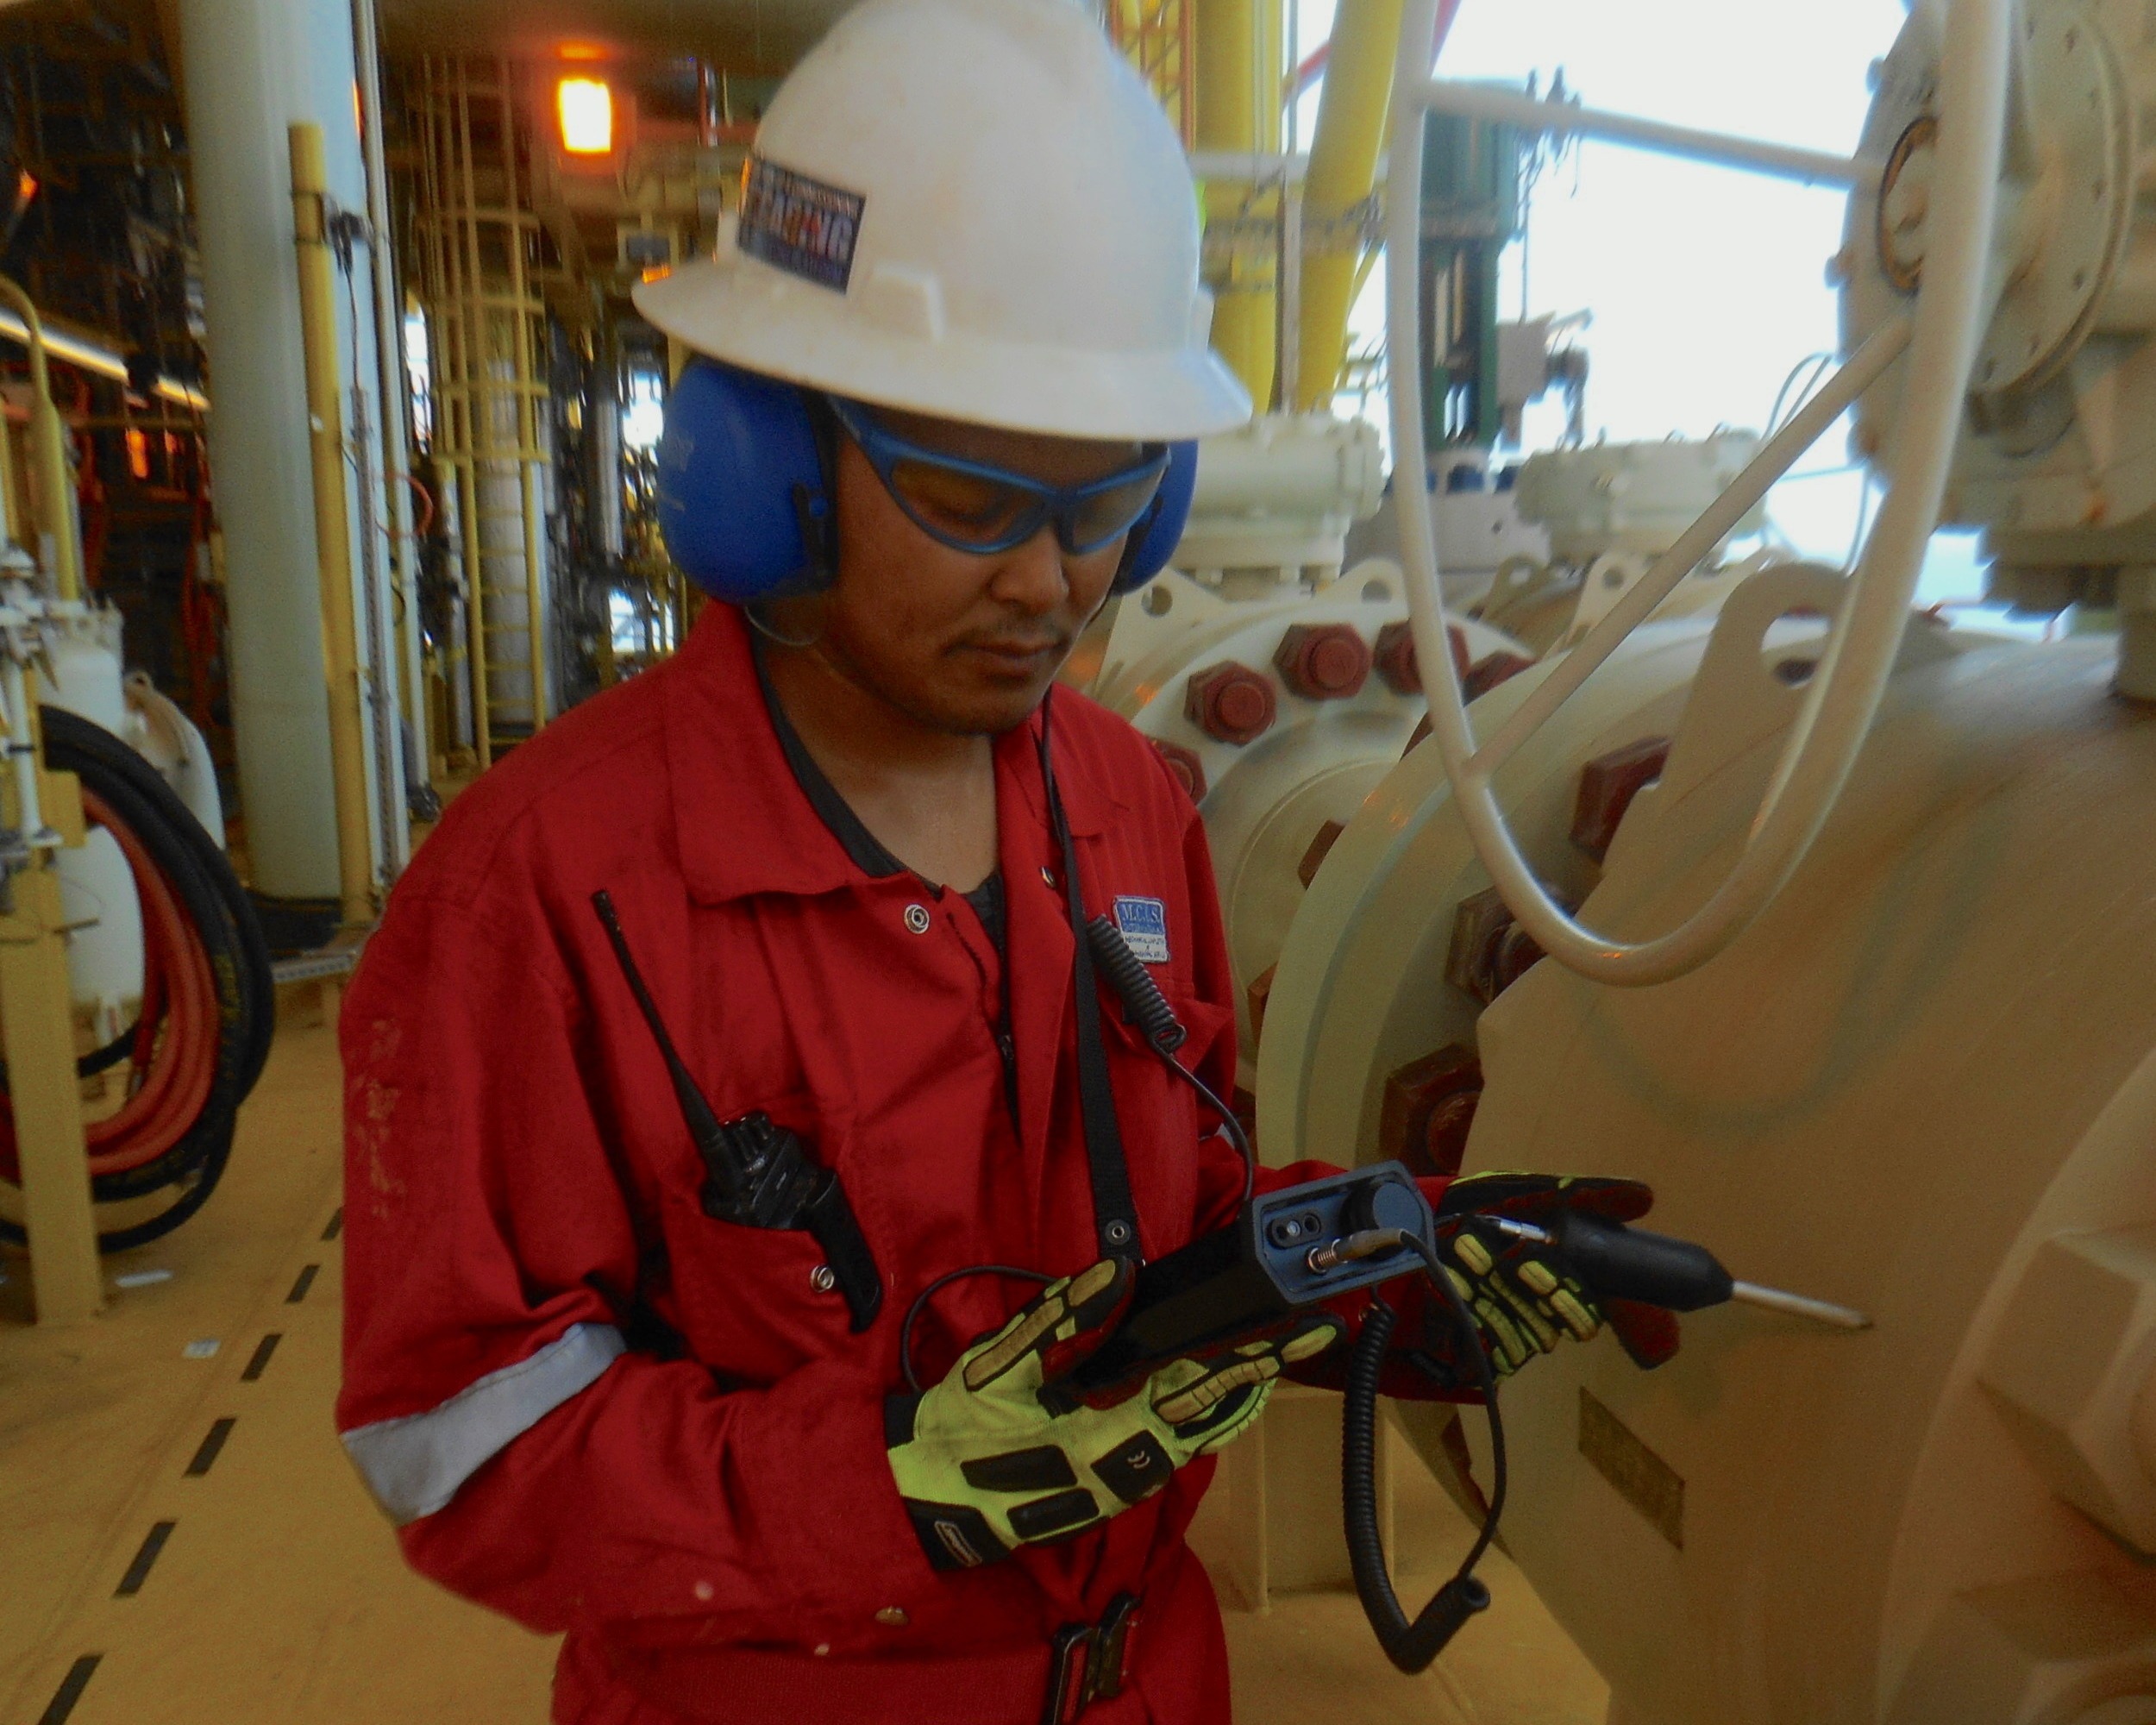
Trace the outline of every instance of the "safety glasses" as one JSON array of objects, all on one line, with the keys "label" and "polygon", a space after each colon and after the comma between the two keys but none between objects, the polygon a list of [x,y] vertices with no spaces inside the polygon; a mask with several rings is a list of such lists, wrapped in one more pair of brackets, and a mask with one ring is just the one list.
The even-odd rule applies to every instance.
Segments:
[{"label": "safety glasses", "polygon": [[1020,546],[1051,522],[1056,542],[1066,555],[1081,556],[1102,549],[1130,530],[1153,504],[1169,462],[1165,446],[1149,445],[1138,464],[1100,480],[1073,487],[1055,487],[1018,473],[926,448],[879,423],[868,408],[835,397],[830,404],[837,421],[864,454],[887,490],[909,519],[940,544],[975,555],[993,555]]}]

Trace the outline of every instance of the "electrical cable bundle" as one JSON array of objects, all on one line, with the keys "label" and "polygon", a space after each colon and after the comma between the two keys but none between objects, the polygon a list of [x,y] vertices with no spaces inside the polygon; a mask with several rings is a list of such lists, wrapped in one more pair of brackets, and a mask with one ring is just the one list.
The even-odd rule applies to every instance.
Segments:
[{"label": "electrical cable bundle", "polygon": [[[85,1126],[93,1199],[102,1203],[135,1200],[170,1189],[178,1196],[160,1212],[98,1235],[102,1251],[120,1251],[160,1238],[193,1215],[216,1189],[229,1155],[238,1108],[260,1074],[274,1027],[274,988],[266,946],[253,908],[222,850],[154,768],[121,739],[78,715],[48,706],[41,708],[47,767],[79,775],[86,819],[112,834],[128,865],[141,906],[144,942],[143,994],[138,1020],[106,1045],[77,1060],[81,1077],[125,1064],[125,1100],[116,1112]],[[0,1180],[20,1182],[12,1120],[0,1116]],[[22,1245],[23,1227],[0,1218],[0,1239]]]}]

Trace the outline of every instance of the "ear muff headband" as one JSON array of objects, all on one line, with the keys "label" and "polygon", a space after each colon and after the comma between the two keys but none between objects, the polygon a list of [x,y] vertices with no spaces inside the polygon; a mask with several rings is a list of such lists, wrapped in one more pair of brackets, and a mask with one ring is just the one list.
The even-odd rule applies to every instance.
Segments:
[{"label": "ear muff headband", "polygon": [[[662,536],[676,565],[703,590],[718,599],[737,604],[813,591],[827,584],[836,568],[832,429],[815,397],[794,386],[699,357],[686,367],[668,394],[663,432],[657,450],[657,509]],[[1112,590],[1122,594],[1143,586],[1166,568],[1188,520],[1196,475],[1197,444],[1171,443],[1169,465],[1154,502],[1131,530]]]}]

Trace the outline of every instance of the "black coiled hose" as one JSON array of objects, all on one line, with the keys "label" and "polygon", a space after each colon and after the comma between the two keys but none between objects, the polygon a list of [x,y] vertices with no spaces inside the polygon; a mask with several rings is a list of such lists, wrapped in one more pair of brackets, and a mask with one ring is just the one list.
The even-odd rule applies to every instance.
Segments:
[{"label": "black coiled hose", "polygon": [[1165,1000],[1144,963],[1131,951],[1119,928],[1105,915],[1096,915],[1087,925],[1087,939],[1097,966],[1110,982],[1138,1028],[1150,1044],[1163,1053],[1174,1052],[1187,1040],[1187,1032]]},{"label": "black coiled hose", "polygon": [[1377,1517],[1375,1475],[1378,1385],[1397,1314],[1381,1299],[1373,1300],[1351,1356],[1343,1413],[1342,1473],[1344,1524],[1353,1578],[1366,1616],[1390,1662],[1410,1675],[1425,1670],[1470,1617],[1489,1607],[1491,1596],[1473,1572],[1494,1539],[1504,1504],[1507,1479],[1506,1449],[1493,1370],[1471,1314],[1454,1295],[1426,1245],[1404,1234],[1400,1242],[1423,1255],[1431,1285],[1454,1316],[1464,1356],[1474,1364],[1489,1421],[1493,1454],[1493,1490],[1478,1538],[1456,1572],[1413,1621],[1407,1618],[1389,1578]]},{"label": "black coiled hose", "polygon": [[1249,1204],[1255,1194],[1257,1162],[1253,1145],[1232,1111],[1194,1074],[1173,1057],[1186,1040],[1188,1032],[1167,1002],[1145,965],[1131,951],[1119,928],[1105,915],[1096,915],[1086,925],[1087,940],[1097,969],[1114,988],[1129,1018],[1168,1070],[1194,1090],[1219,1120],[1222,1129],[1244,1160],[1243,1201]]},{"label": "black coiled hose", "polygon": [[[218,1021],[212,1074],[196,1118],[161,1154],[138,1165],[92,1172],[92,1196],[102,1204],[143,1198],[161,1191],[177,1192],[177,1200],[147,1219],[99,1232],[100,1249],[111,1252],[145,1244],[172,1231],[198,1211],[216,1188],[229,1158],[238,1107],[260,1076],[274,1028],[274,988],[267,948],[251,904],[221,849],[155,769],[127,743],[89,720],[58,707],[41,708],[47,768],[74,773],[151,860],[202,943],[214,982]],[[85,1076],[148,1051],[159,1027],[141,1025],[77,1063]],[[0,1239],[21,1245],[26,1238],[21,1225],[0,1217]]]}]

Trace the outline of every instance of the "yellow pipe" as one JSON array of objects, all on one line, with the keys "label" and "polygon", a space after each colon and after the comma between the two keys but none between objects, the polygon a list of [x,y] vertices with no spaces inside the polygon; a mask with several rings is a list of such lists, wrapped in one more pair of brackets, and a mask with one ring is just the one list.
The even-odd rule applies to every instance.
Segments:
[{"label": "yellow pipe", "polygon": [[533,346],[538,333],[530,318],[537,307],[529,298],[522,230],[514,220],[519,211],[510,66],[506,59],[497,62],[501,135],[504,141],[504,206],[511,221],[508,248],[511,275],[512,379],[517,386],[516,421],[518,444],[518,475],[524,558],[528,672],[531,687],[531,733],[535,736],[548,720],[540,559],[543,534],[539,493],[540,469],[537,461],[540,404],[533,386]]},{"label": "yellow pipe", "polygon": [[323,131],[317,124],[300,122],[290,127],[289,142],[309,414],[315,518],[342,910],[347,925],[366,924],[373,917],[373,873],[365,775],[364,737],[347,499],[333,273],[325,223],[327,179]]},{"label": "yellow pipe", "polygon": [[0,275],[0,295],[15,307],[28,331],[28,348],[33,381],[30,416],[32,467],[41,528],[51,536],[54,592],[60,599],[72,602],[81,598],[80,555],[62,421],[52,398],[46,353],[47,340],[34,302],[16,282]]},{"label": "yellow pipe", "polygon": [[1385,134],[1403,0],[1342,0],[1334,23],[1304,191],[1304,254],[1296,408],[1305,411],[1329,406],[1342,370],[1360,250],[1351,229],[1352,212],[1369,197]]},{"label": "yellow pipe", "polygon": [[[1194,84],[1196,147],[1200,151],[1277,154],[1281,146],[1282,12],[1280,0],[1195,0]],[[1276,362],[1276,248],[1243,239],[1257,226],[1276,220],[1280,198],[1275,188],[1255,188],[1246,182],[1211,185],[1204,191],[1207,223],[1236,222],[1239,244],[1224,277],[1211,283],[1216,296],[1211,343],[1244,384],[1261,411],[1271,401]]]}]

